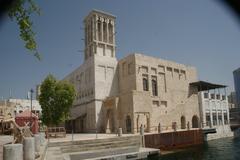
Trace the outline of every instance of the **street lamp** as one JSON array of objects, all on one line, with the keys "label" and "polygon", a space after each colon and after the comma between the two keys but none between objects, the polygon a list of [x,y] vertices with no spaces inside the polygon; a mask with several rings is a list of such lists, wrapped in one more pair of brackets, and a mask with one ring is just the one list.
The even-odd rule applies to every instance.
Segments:
[{"label": "street lamp", "polygon": [[30,128],[31,130],[32,122],[32,102],[33,94],[34,90],[32,88],[30,91],[30,104],[31,108],[30,115]]}]

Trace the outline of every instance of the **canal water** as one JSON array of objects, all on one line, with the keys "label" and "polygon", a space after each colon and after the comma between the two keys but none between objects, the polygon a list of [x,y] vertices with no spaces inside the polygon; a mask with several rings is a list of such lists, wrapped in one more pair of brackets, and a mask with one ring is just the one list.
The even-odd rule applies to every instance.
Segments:
[{"label": "canal water", "polygon": [[236,138],[225,138],[216,140],[208,141],[210,142],[205,142],[203,145],[199,146],[192,147],[189,149],[184,150],[169,154],[165,155],[161,155],[160,157],[153,157],[149,159],[152,160],[240,160],[240,137]]}]

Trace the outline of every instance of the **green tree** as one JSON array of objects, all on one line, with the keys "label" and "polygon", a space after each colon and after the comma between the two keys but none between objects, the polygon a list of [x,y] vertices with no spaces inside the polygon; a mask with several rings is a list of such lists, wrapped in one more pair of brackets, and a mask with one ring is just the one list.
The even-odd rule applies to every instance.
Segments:
[{"label": "green tree", "polygon": [[37,44],[35,38],[35,34],[32,29],[33,27],[33,23],[30,18],[30,16],[34,13],[38,13],[36,14],[40,15],[40,11],[39,7],[35,4],[34,0],[15,0],[13,4],[11,6],[8,11],[8,15],[11,19],[16,21],[18,25],[20,33],[20,38],[24,41],[25,45],[25,49],[26,47],[30,52],[34,54],[35,57],[39,60],[41,59],[40,54],[37,48]]},{"label": "green tree", "polygon": [[50,126],[55,126],[67,119],[69,115],[70,109],[74,100],[75,96],[75,91],[73,85],[65,81],[57,81],[55,77],[51,75],[48,75],[42,83],[41,86],[41,93],[39,99],[40,104],[42,108],[42,121],[45,125]]}]

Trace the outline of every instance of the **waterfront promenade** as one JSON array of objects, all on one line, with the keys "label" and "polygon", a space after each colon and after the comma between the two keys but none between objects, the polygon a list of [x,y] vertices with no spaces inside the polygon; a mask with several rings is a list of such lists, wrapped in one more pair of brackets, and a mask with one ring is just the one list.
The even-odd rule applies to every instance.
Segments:
[{"label": "waterfront promenade", "polygon": [[154,154],[158,154],[160,153],[159,149],[149,148],[142,147],[141,136],[138,134],[125,134],[119,138],[116,134],[97,134],[97,138],[95,134],[73,134],[73,139],[71,134],[67,134],[65,138],[52,138],[48,139],[49,143],[48,142],[48,147],[46,155],[46,160],[51,160],[72,159],[101,158],[105,158],[110,159],[114,157],[117,158],[125,158],[131,156],[135,157],[135,159],[139,159],[146,158],[150,155]]},{"label": "waterfront promenade", "polygon": [[[70,141],[74,140],[72,141],[86,140],[101,139],[105,139],[117,137],[117,135],[115,134],[97,134],[97,135],[93,133],[78,133],[80,134],[74,133],[72,137],[72,134],[66,134],[66,137],[49,138],[49,142],[65,142]],[[138,134],[123,134],[122,137],[126,137],[140,135]]]}]

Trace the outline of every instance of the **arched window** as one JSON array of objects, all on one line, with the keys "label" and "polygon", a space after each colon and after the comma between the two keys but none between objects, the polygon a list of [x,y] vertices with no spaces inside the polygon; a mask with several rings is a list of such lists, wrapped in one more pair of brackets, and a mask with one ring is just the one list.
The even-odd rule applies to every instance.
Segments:
[{"label": "arched window", "polygon": [[143,89],[144,91],[148,91],[149,90],[148,87],[148,77],[145,75],[143,75]]},{"label": "arched window", "polygon": [[131,119],[129,115],[126,117],[126,129],[127,133],[131,133]]},{"label": "arched window", "polygon": [[181,116],[181,129],[186,129],[186,120],[185,116]]},{"label": "arched window", "polygon": [[199,120],[197,116],[195,114],[192,118],[192,128],[199,128]]},{"label": "arched window", "polygon": [[157,80],[156,79],[152,79],[152,92],[153,96],[157,96],[158,95],[157,88]]}]

